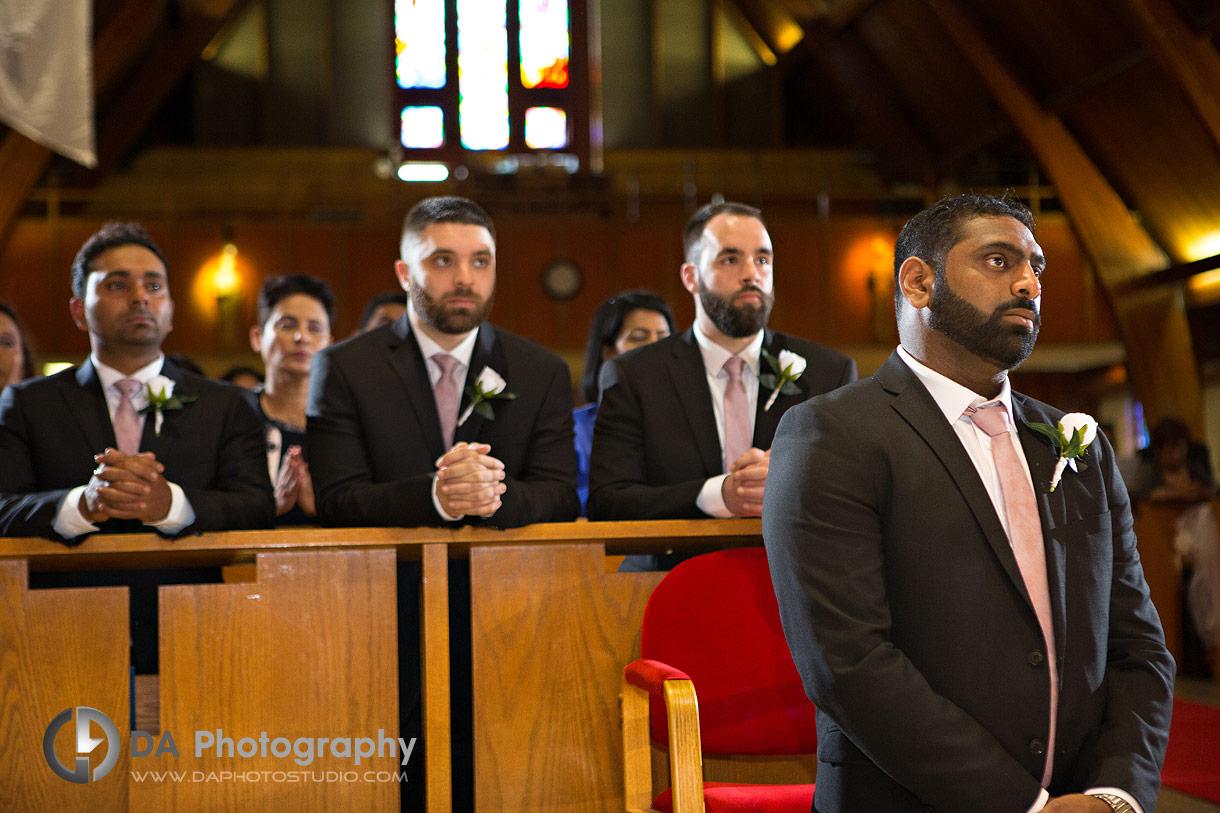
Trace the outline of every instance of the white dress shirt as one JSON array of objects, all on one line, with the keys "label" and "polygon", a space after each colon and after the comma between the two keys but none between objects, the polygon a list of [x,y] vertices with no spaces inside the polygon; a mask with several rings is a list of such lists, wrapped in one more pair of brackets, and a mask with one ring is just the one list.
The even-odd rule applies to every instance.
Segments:
[{"label": "white dress shirt", "polygon": [[[457,346],[450,350],[443,348],[422,330],[420,319],[412,304],[408,303],[408,319],[424,360],[432,390],[444,372],[432,356],[441,353],[446,353],[458,361],[453,373],[459,384],[459,405],[461,402],[461,382],[465,381],[477,337],[478,329],[474,329],[465,334]],[[437,495],[437,481],[434,473],[431,492],[434,507],[444,521],[456,521],[462,519],[465,515],[451,516],[445,512]]]},{"label": "white dress shirt", "polygon": [[[137,380],[143,387],[132,396],[132,404],[137,413],[141,432],[144,426],[145,417],[138,412],[148,406],[147,385],[148,381],[160,374],[165,358],[160,354],[155,361],[127,376],[100,362],[95,354],[91,354],[90,360],[94,367],[106,399],[108,411],[112,422],[121,397],[117,382],[124,379]],[[99,527],[85,518],[79,507],[80,499],[88,484],[71,489],[59,506],[52,529],[65,539],[72,539],[82,535],[98,531]],[[167,516],[159,521],[144,523],[168,535],[174,535],[195,521],[195,513],[181,487],[174,483],[166,481],[171,493],[171,504]]]},{"label": "white dress shirt", "polygon": [[[1008,524],[999,477],[991,454],[991,438],[971,421],[964,413],[967,408],[1002,403],[1010,414],[1009,432],[1014,449],[1022,449],[1012,409],[1010,381],[1005,377],[999,396],[989,400],[926,366],[913,357],[905,348],[899,345],[897,351],[900,357],[925,386],[961,441],[983,483],[1007,535]],[[1126,800],[1139,813],[1143,813],[1135,799],[1121,789],[1109,787],[1089,788],[1088,794],[1104,793],[1118,796]],[[1042,809],[1051,799],[1044,788],[1026,813],[1034,813]],[[1033,483],[1025,455],[1021,452],[1017,457],[1032,487]]]},{"label": "white dress shirt", "polygon": [[[702,357],[711,398],[720,449],[725,449],[725,426],[724,401],[728,383],[728,374],[723,368],[724,364],[733,354],[703,334],[696,322],[693,332]],[[757,408],[761,355],[764,332],[760,330],[748,346],[736,355],[743,359],[742,384],[745,389],[749,414],[750,437],[753,437],[755,419]],[[698,508],[712,517],[727,518],[734,516],[725,504],[722,492],[723,483],[727,476],[727,472],[706,480],[695,503]]]}]

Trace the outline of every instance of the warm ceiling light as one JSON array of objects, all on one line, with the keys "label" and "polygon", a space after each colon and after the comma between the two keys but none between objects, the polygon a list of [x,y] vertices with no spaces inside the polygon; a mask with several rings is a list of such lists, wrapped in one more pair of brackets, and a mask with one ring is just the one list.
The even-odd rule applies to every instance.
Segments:
[{"label": "warm ceiling light", "polygon": [[219,261],[212,275],[212,285],[218,298],[223,298],[239,294],[241,287],[241,277],[237,270],[236,265],[238,251],[235,243],[229,242],[223,247]]},{"label": "warm ceiling light", "polygon": [[411,182],[438,182],[445,181],[449,176],[449,170],[446,164],[437,162],[405,162],[398,168],[398,176],[401,180]]}]

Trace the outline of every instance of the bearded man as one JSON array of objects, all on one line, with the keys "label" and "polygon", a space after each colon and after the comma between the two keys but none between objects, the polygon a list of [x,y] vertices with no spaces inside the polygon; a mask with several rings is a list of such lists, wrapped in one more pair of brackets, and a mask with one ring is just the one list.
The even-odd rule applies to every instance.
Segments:
[{"label": "bearded man", "polygon": [[1169,727],[1174,670],[1139,562],[1129,500],[1110,445],[1086,414],[1068,414],[1012,390],[1007,375],[1031,353],[1039,330],[1044,259],[1029,210],[1012,199],[965,194],[941,200],[905,224],[894,253],[899,346],[874,376],[792,409],[779,426],[765,501],[763,532],[784,631],[808,696],[817,705],[818,767],[813,810],[834,813],[866,810],[1023,813],[1151,813],[1156,801]]},{"label": "bearded man", "polygon": [[[793,405],[857,379],[856,366],[851,358],[818,344],[766,329],[774,301],[773,246],[759,209],[739,203],[725,202],[701,207],[689,220],[684,231],[685,261],[680,268],[681,283],[693,296],[696,318],[689,330],[605,362],[600,377],[602,394],[594,433],[588,506],[589,519],[616,520],[760,516],[772,438],[781,416]],[[672,558],[630,557],[626,569],[667,569],[678,561]]]},{"label": "bearded man", "polygon": [[[460,197],[432,197],[417,203],[405,217],[396,276],[408,296],[408,310],[396,320],[320,351],[314,358],[307,415],[307,447],[320,522],[336,526],[431,526],[465,524],[505,528],[535,523],[574,520],[580,511],[573,440],[571,378],[565,361],[536,344],[488,323],[496,283],[495,230],[490,216],[474,202]],[[473,809],[469,574],[467,561],[453,561],[450,574],[453,810]],[[399,562],[398,592],[400,736],[419,736],[421,723],[419,652],[419,563]],[[414,762],[410,781],[402,783],[402,810],[424,809],[422,769]]]}]

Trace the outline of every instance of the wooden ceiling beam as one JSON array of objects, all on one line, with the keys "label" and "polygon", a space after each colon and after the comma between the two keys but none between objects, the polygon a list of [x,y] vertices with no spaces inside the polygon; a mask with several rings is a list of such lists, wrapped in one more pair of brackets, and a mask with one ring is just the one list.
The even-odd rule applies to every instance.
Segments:
[{"label": "wooden ceiling beam", "polygon": [[[156,0],[151,4],[145,0],[126,0],[110,17],[95,37],[93,57],[95,98],[109,88],[129,65],[133,64],[161,23],[165,0]],[[32,188],[42,177],[54,156],[53,151],[11,129],[0,143],[0,176],[6,180],[0,187],[0,252],[4,248],[14,223]]]},{"label": "wooden ceiling beam", "polygon": [[215,35],[229,19],[244,10],[250,0],[213,0],[195,5],[196,14],[185,20],[179,28],[162,36],[144,60],[149,69],[142,70],[105,110],[99,110],[99,171],[105,173],[114,167],[136,140],[160,107]]},{"label": "wooden ceiling beam", "polygon": [[1163,71],[1181,87],[1216,146],[1220,150],[1220,55],[1209,39],[1193,32],[1169,0],[1126,0],[1127,6],[1140,23],[1139,34]]},{"label": "wooden ceiling beam", "polygon": [[[1061,202],[1092,264],[1101,286],[1111,300],[1127,352],[1130,377],[1151,424],[1161,417],[1176,416],[1185,420],[1197,436],[1203,436],[1202,388],[1180,290],[1152,289],[1134,291],[1124,286],[1131,280],[1162,269],[1168,264],[1164,254],[1134,217],[1123,200],[1058,117],[1039,106],[1027,89],[1013,76],[953,0],[928,0],[928,5],[960,51],[1024,139],[1058,189]],[[1071,303],[1054,303],[1059,307],[1071,307]]]}]

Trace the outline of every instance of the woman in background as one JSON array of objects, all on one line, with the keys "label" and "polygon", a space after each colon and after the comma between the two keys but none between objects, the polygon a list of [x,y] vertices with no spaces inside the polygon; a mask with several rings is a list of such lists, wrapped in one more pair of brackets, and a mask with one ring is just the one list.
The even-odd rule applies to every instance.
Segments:
[{"label": "woman in background", "polygon": [[310,523],[316,512],[312,483],[303,453],[311,360],[317,351],[331,344],[334,300],[330,286],[323,280],[300,274],[287,274],[268,279],[260,291],[258,303],[259,324],[251,328],[250,339],[252,348],[261,355],[265,369],[265,381],[262,388],[246,392],[263,418],[266,429],[269,473],[275,489],[277,517],[280,524]]},{"label": "woman in background", "polygon": [[603,363],[627,351],[649,344],[672,334],[675,328],[671,309],[661,297],[649,291],[635,290],[618,294],[603,302],[594,316],[587,339],[584,370],[581,380],[581,392],[586,404],[573,411],[575,442],[578,459],[577,488],[581,502],[583,515],[589,487],[589,469],[593,432],[599,395],[598,378]]},{"label": "woman in background", "polygon": [[35,364],[32,352],[29,347],[25,329],[15,310],[10,306],[0,302],[0,391],[7,386],[34,376]]}]

